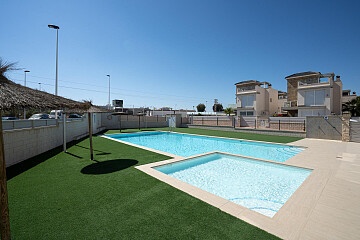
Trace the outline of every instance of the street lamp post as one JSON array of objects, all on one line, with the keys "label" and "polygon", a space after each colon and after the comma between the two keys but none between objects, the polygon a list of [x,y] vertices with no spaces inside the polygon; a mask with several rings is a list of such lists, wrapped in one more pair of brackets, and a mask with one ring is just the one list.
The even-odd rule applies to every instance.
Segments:
[{"label": "street lamp post", "polygon": [[28,70],[24,70],[25,77],[24,80],[24,86],[26,86],[26,73],[31,72]]},{"label": "street lamp post", "polygon": [[[24,83],[25,88],[26,86],[26,74],[31,71],[27,70],[24,70],[24,76],[25,74]],[[23,118],[26,119],[26,110],[24,107],[24,111],[23,116],[24,114]]]},{"label": "street lamp post", "polygon": [[48,27],[56,30],[56,72],[55,89],[55,94],[57,97],[58,93],[58,34],[59,26],[50,24],[49,23]]},{"label": "street lamp post", "polygon": [[108,108],[110,111],[110,105],[111,107],[110,102],[110,75],[108,74],[107,76],[109,81],[108,86],[109,86],[108,99]]}]

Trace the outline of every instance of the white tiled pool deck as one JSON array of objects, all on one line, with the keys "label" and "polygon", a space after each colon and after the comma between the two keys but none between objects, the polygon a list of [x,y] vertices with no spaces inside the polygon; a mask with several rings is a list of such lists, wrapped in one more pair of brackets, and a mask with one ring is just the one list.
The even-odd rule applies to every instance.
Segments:
[{"label": "white tiled pool deck", "polygon": [[285,164],[313,169],[312,173],[308,178],[277,213],[274,217],[270,218],[224,199],[182,182],[153,169],[152,167],[166,163],[181,160],[177,158],[136,167],[142,171],[216,207],[223,211],[284,239],[359,239],[360,233],[360,143],[312,139],[303,139],[289,145],[303,146],[307,149],[285,162]]}]

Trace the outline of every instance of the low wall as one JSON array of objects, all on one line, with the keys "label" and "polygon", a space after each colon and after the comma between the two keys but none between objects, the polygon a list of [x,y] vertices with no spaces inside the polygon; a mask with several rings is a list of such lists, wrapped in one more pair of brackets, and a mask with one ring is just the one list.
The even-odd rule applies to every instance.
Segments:
[{"label": "low wall", "polygon": [[123,129],[146,128],[168,127],[168,123],[166,117],[158,116],[143,116],[121,115],[112,115],[109,113],[101,113],[101,118],[103,126],[107,129],[120,129],[120,127]]},{"label": "low wall", "polygon": [[232,116],[191,116],[190,124],[191,123],[192,125],[196,125],[215,126],[226,126],[230,127],[234,125],[234,117]]},{"label": "low wall", "polygon": [[224,127],[220,126],[216,127],[217,126],[206,126],[192,125],[188,125],[189,128],[196,128],[214,130],[228,131],[237,132],[242,132],[260,134],[272,135],[281,136],[285,136],[298,137],[305,138],[306,136],[306,134],[301,132],[292,131],[288,131],[270,130],[260,129],[242,128]]},{"label": "low wall", "polygon": [[334,140],[342,140],[343,128],[342,130],[343,121],[341,117],[337,116],[325,116],[327,117],[319,116],[309,116],[307,117],[306,118],[306,137],[309,138],[325,139]]},{"label": "low wall", "polygon": [[[23,128],[18,129],[4,130],[3,132],[6,166],[10,166],[60,146],[63,144],[63,122],[55,120],[55,124],[48,126],[43,126],[44,121],[39,121],[23,120],[21,124]],[[66,141],[69,142],[88,135],[88,119],[85,117],[81,119],[68,121],[66,123]],[[93,114],[93,132],[94,134],[104,129],[101,124],[101,118],[99,114]],[[29,125],[29,122],[34,122],[35,124]]]},{"label": "low wall", "polygon": [[[61,146],[63,143],[63,122],[55,119],[51,119],[49,120],[29,120],[3,121],[3,127],[4,145],[6,165],[7,167],[23,161],[27,159],[38,155],[54,148]],[[92,113],[93,129],[94,134],[106,129],[110,129],[129,128],[150,128],[167,127],[168,123],[166,117],[156,116],[150,117],[146,116],[116,115],[112,115],[108,113]],[[80,119],[74,119],[66,121],[66,141],[69,142],[88,136],[88,122],[87,115],[84,115],[84,117]],[[182,118],[180,122],[187,123],[187,118]]]}]

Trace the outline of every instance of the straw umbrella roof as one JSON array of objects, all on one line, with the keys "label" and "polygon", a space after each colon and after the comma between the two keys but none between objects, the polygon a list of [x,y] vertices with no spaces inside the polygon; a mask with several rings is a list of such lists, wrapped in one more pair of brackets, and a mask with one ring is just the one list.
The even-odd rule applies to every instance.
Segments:
[{"label": "straw umbrella roof", "polygon": [[5,75],[6,72],[10,70],[16,70],[13,63],[4,63],[0,57],[0,197],[0,213],[1,211],[0,227],[1,239],[10,239],[10,229],[8,209],[8,198],[6,182],[6,170],[4,152],[4,147],[2,127],[1,114],[2,110],[9,110],[15,108],[41,108],[64,109],[81,109],[86,110],[91,106],[91,102],[83,103],[57,96],[44,92],[32,89],[15,83],[9,80]]},{"label": "straw umbrella roof", "polygon": [[32,89],[15,83],[9,80],[4,76],[0,76],[0,110],[7,110],[15,108],[41,108],[64,109],[88,109],[91,105],[88,103],[84,103],[68,99],[60,96],[56,96],[42,91]]}]

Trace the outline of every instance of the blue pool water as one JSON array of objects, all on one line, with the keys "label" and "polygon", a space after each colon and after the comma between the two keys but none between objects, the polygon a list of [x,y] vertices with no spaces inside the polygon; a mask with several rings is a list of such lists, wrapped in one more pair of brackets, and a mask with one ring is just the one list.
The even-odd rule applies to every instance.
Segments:
[{"label": "blue pool water", "polygon": [[184,134],[164,132],[144,132],[142,133],[118,134],[106,135],[112,138],[161,151],[174,154],[178,156],[187,157],[214,151],[223,152],[247,156],[280,162],[284,162],[297,154],[303,150],[302,148],[278,144],[263,143],[232,139],[228,139],[195,135]]},{"label": "blue pool water", "polygon": [[276,213],[310,174],[312,170],[301,168],[293,167],[285,165],[261,161],[215,153],[178,162],[157,167],[155,169],[166,174],[235,203],[260,213],[269,217],[273,217]]}]

